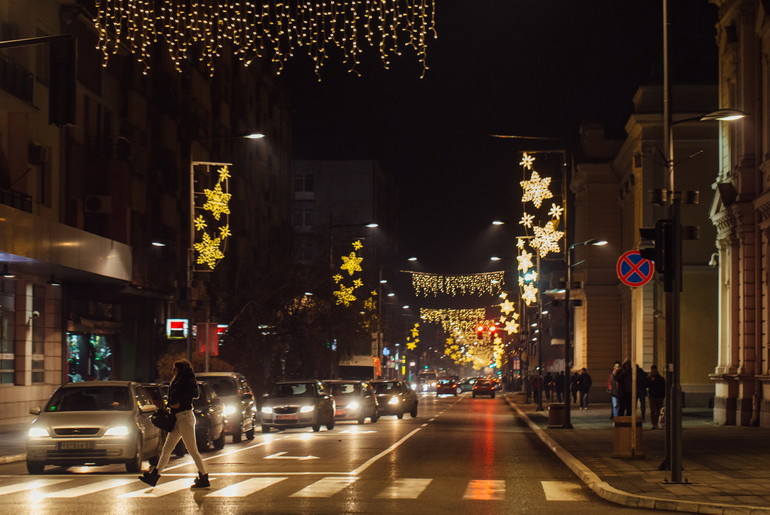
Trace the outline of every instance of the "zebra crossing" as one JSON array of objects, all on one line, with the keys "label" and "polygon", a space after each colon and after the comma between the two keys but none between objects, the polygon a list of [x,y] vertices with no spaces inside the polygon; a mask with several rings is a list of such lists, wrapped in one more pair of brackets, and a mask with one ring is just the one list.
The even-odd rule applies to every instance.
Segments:
[{"label": "zebra crossing", "polygon": [[[147,488],[134,478],[120,477],[111,479],[95,478],[86,478],[86,483],[82,485],[84,478],[26,478],[4,484],[0,481],[0,503],[13,500],[14,495],[23,494],[39,500],[54,499],[75,499],[101,493],[108,494],[119,499],[146,499],[161,498],[190,490],[193,478],[166,479],[153,488]],[[287,485],[286,480],[302,481],[288,498],[329,498],[358,483],[361,478],[341,475],[323,477],[307,484],[307,479],[285,476],[261,476],[244,479],[228,477],[211,477],[212,488],[201,492],[203,498],[227,498],[232,499],[245,498],[260,492],[264,493],[277,485]],[[379,491],[373,498],[389,500],[404,499],[417,499],[424,495],[431,486],[447,479],[419,478],[397,478],[384,485],[378,485]],[[477,501],[501,501],[505,499],[507,487],[505,480],[476,479],[468,481],[464,489],[457,489],[459,499]],[[546,501],[587,501],[588,497],[580,484],[576,482],[540,481]]]}]

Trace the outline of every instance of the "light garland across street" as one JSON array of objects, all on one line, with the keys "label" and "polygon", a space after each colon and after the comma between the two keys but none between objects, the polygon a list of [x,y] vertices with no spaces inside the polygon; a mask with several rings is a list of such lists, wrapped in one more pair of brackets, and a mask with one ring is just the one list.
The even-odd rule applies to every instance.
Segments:
[{"label": "light garland across street", "polygon": [[499,271],[465,275],[446,275],[409,271],[412,277],[412,284],[416,294],[426,297],[430,295],[435,296],[442,294],[454,296],[458,295],[476,295],[481,296],[487,294],[493,295],[500,292],[504,278],[504,271]]}]

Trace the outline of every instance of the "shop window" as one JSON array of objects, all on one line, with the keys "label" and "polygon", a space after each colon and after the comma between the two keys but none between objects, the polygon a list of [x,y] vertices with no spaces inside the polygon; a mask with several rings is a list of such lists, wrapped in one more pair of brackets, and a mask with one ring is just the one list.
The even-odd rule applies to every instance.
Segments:
[{"label": "shop window", "polygon": [[14,346],[15,333],[14,329],[15,309],[15,300],[14,296],[15,284],[13,281],[0,280],[0,384],[14,384],[15,361]]},{"label": "shop window", "polygon": [[107,335],[86,333],[67,333],[68,368],[69,382],[77,382],[91,380],[110,380],[112,373],[112,350]]}]

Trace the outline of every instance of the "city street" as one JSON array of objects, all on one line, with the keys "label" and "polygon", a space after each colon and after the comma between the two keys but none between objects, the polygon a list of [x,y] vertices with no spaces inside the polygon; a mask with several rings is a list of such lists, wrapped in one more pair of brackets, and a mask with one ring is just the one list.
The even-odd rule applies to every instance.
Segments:
[{"label": "city street", "polygon": [[296,429],[257,435],[254,440],[227,445],[223,450],[204,454],[213,483],[209,490],[190,491],[195,469],[188,457],[172,460],[155,489],[146,488],[121,466],[58,468],[48,467],[42,476],[28,476],[22,462],[0,466],[0,513],[255,513],[562,513],[643,512],[606,503],[587,489],[510,409],[502,397],[472,399],[469,395],[440,397],[422,394],[418,418],[382,417],[376,424],[338,423],[333,430],[315,433],[310,429]]}]

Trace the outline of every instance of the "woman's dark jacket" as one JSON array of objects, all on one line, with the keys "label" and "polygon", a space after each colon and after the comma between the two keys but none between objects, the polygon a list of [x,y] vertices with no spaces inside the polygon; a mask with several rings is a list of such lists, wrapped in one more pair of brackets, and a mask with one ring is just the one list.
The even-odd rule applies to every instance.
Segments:
[{"label": "woman's dark jacket", "polygon": [[182,372],[173,379],[169,386],[168,399],[169,406],[179,403],[179,407],[170,409],[174,413],[192,409],[193,400],[199,398],[199,391],[195,375],[191,372]]}]

